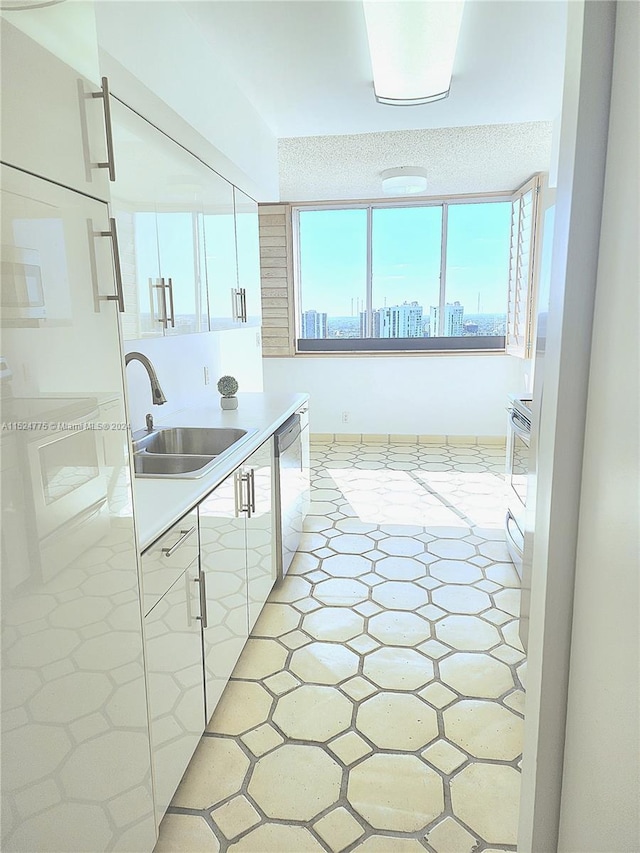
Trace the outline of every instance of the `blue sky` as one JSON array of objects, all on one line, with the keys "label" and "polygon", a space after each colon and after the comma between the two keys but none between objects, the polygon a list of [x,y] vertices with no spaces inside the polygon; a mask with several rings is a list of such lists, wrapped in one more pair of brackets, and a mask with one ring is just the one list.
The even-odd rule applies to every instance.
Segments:
[{"label": "blue sky", "polygon": [[[347,209],[343,210],[300,211],[300,226],[302,287],[302,310],[326,311],[330,316],[349,315],[359,307],[363,307],[366,296],[366,209]],[[397,207],[373,209],[372,291],[374,308],[416,300],[428,314],[429,306],[438,302],[442,216],[440,207]],[[460,301],[465,307],[465,313],[486,313],[506,313],[511,202],[449,205],[448,217],[447,268],[447,302]]]}]

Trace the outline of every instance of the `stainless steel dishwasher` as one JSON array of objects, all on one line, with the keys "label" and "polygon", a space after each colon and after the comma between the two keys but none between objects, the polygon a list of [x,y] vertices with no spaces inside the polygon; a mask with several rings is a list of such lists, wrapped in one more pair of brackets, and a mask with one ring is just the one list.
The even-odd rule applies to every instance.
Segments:
[{"label": "stainless steel dishwasher", "polygon": [[308,422],[307,409],[304,408],[289,418],[275,434],[276,477],[275,482],[276,511],[278,516],[276,531],[277,574],[279,579],[285,576],[299,546],[303,530],[303,523],[309,507],[309,493]]}]

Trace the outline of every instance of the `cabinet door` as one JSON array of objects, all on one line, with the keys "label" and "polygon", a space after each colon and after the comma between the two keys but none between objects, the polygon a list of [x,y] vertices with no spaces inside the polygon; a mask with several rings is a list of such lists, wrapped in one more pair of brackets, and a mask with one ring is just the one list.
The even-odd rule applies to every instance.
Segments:
[{"label": "cabinet door", "polygon": [[[138,559],[131,508],[128,440],[116,303],[103,298],[114,295],[112,250],[108,239],[92,235],[108,227],[107,205],[4,165],[0,170],[2,185],[2,353],[12,397],[3,399],[3,421],[23,426],[2,433],[12,439],[15,465],[1,475],[2,523],[17,511],[24,524],[28,548],[20,548],[19,531],[2,532],[2,851],[151,850],[155,839],[139,590]],[[99,396],[112,400],[109,418],[112,441],[108,472],[104,468],[101,431],[87,417],[96,410]],[[108,500],[109,483],[125,497],[116,512]],[[57,791],[43,812],[44,790]]]},{"label": "cabinet door", "polygon": [[175,335],[201,332],[200,293],[202,285],[200,278],[197,252],[199,243],[198,225],[200,201],[197,186],[186,186],[164,193],[157,207],[157,229],[162,291],[160,291],[161,305],[166,317],[164,335]]},{"label": "cabinet door", "polygon": [[92,93],[101,93],[101,81],[98,70],[98,50],[93,5],[85,2],[61,4],[47,8],[6,10],[0,18],[0,37],[1,75],[3,80],[1,122],[2,130],[2,160],[15,166],[104,200],[109,198],[109,171],[98,164],[107,162],[106,131],[103,100]]},{"label": "cabinet door", "polygon": [[111,208],[117,223],[119,247],[126,313],[120,317],[124,340],[130,340],[162,336],[164,331],[161,303],[156,208],[157,191],[155,187],[158,152],[154,150],[154,137],[147,122],[116,99],[111,98],[111,110],[115,155],[118,165],[117,175],[111,191]]},{"label": "cabinet door", "polygon": [[248,636],[245,517],[240,512],[238,498],[239,477],[233,473],[198,506],[201,559],[201,571],[203,575],[206,604],[203,633],[204,649],[206,717],[209,721]]},{"label": "cabinet door", "polygon": [[254,452],[242,466],[243,472],[248,473],[249,497],[251,509],[246,521],[247,541],[248,613],[249,619],[249,631],[251,631],[275,582],[274,521],[272,502],[272,487],[274,463],[272,438]]},{"label": "cabinet door", "polygon": [[145,551],[142,556],[143,613],[147,614],[198,555],[198,526],[197,511],[193,510],[174,525]]},{"label": "cabinet door", "polygon": [[209,173],[206,183],[204,202],[204,237],[209,306],[209,324],[211,330],[223,330],[237,327],[240,323],[241,308],[238,291],[238,280],[234,212],[234,188],[230,183],[208,169]]},{"label": "cabinet door", "polygon": [[[261,304],[258,205],[254,200],[234,187],[235,197],[235,217],[238,265],[238,286],[243,293],[243,298],[245,306],[244,315],[244,323],[250,326],[261,326]],[[281,269],[281,276],[286,277],[286,269]]]},{"label": "cabinet door", "polygon": [[158,825],[163,816],[197,745],[204,728],[202,652],[198,594],[198,560],[196,559],[181,575],[145,617],[145,643],[156,817]]}]

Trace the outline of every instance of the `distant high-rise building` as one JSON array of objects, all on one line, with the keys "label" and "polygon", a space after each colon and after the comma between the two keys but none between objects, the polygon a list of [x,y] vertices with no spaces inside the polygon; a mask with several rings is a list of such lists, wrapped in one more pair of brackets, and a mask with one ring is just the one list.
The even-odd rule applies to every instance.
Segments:
[{"label": "distant high-rise building", "polygon": [[398,338],[423,337],[423,307],[414,301],[410,303],[405,302],[401,305],[392,306],[379,309],[376,313],[380,315],[380,327],[379,338]]},{"label": "distant high-rise building", "polygon": [[318,339],[327,338],[327,313],[314,310],[309,310],[302,313],[302,322],[301,337],[305,339]]},{"label": "distant high-rise building", "polygon": [[[464,331],[463,323],[464,311],[464,307],[457,301],[453,303],[447,303],[444,307],[444,319],[442,335],[449,337],[462,336]],[[431,306],[430,313],[430,336],[435,337],[439,335],[438,326],[439,328],[440,312],[439,306]]]},{"label": "distant high-rise building", "polygon": [[[372,322],[371,337],[378,338],[380,337],[381,321],[381,310],[374,309],[372,312]],[[362,311],[360,314],[360,337],[363,338],[367,337],[366,320],[366,311]]]}]

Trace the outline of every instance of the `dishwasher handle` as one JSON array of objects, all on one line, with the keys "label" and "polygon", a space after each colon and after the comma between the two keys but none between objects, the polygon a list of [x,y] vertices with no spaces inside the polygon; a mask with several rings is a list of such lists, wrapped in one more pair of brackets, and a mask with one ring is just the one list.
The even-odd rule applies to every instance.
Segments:
[{"label": "dishwasher handle", "polygon": [[288,448],[298,440],[301,432],[300,418],[299,414],[294,414],[275,432],[275,452],[277,457],[282,455]]}]

